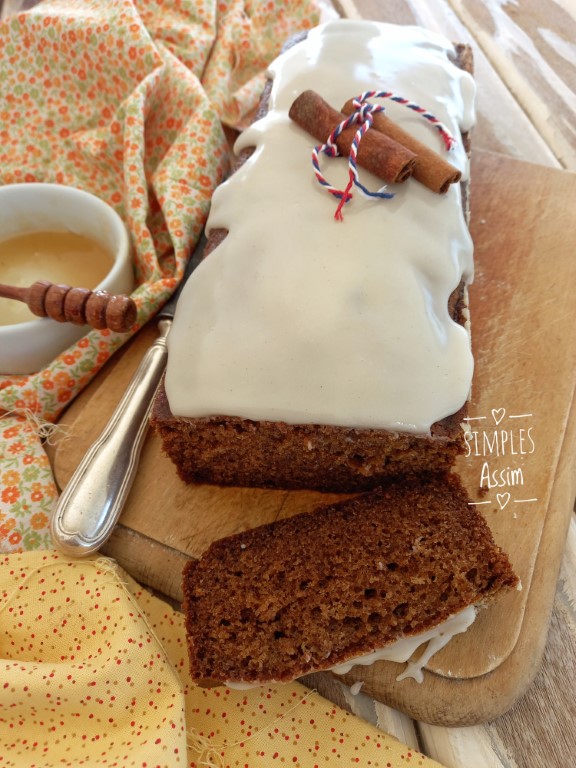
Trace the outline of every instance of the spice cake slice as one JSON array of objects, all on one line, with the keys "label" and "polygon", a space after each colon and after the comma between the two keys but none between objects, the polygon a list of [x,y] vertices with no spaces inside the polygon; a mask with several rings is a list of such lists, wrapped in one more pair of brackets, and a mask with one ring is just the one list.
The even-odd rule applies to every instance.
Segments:
[{"label": "spice cake slice", "polygon": [[[453,634],[464,631],[474,618],[476,608],[492,600],[500,591],[519,586],[507,556],[495,543],[484,517],[468,502],[468,497],[456,475],[427,477],[420,483],[404,480],[338,503],[319,507],[312,512],[285,519],[214,542],[198,561],[190,561],[184,568],[183,588],[191,677],[205,685],[229,684],[241,687],[293,679],[318,670],[347,671],[354,663],[370,663],[379,659],[406,661],[424,641],[432,641],[428,654],[444,645]],[[420,663],[409,668],[408,673],[418,677]]]}]

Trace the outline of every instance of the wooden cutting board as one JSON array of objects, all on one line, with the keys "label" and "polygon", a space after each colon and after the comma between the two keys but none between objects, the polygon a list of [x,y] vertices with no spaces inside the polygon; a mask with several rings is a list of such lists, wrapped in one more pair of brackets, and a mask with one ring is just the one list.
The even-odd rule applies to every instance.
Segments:
[{"label": "wooden cutting board", "polygon": [[[576,175],[478,151],[473,160],[472,229],[476,250],[476,278],[470,294],[473,342],[476,366],[469,416],[473,434],[468,455],[461,458],[459,472],[522,580],[523,590],[506,596],[480,614],[472,628],[431,660],[423,685],[410,680],[395,682],[400,666],[383,661],[370,668],[357,667],[344,678],[346,682],[364,681],[363,691],[419,720],[444,725],[465,725],[491,720],[508,710],[533,680],[543,651],[568,523],[575,495],[576,422],[573,401],[576,372],[576,232],[573,215],[576,198]],[[309,509],[337,495],[184,485],[163,453],[156,435],[148,433],[137,477],[118,526],[104,550],[140,581],[179,601],[180,573],[186,558],[197,557],[216,538]],[[57,482],[63,488],[88,447],[99,434],[156,331],[152,324],[112,360],[61,419],[62,431],[51,451]]]}]

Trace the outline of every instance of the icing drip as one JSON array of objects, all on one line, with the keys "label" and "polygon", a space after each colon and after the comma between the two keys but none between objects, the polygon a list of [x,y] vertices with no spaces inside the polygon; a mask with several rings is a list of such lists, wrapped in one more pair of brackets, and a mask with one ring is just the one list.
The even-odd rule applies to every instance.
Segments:
[{"label": "icing drip", "polygon": [[[311,150],[316,141],[289,120],[288,110],[296,95],[311,87],[338,110],[347,99],[369,89],[389,89],[427,107],[457,137],[474,122],[474,86],[472,78],[449,62],[451,43],[420,28],[341,20],[313,29],[306,39],[279,57],[269,68],[273,83],[268,115],[241,134],[234,151],[255,147],[252,157],[215,192],[207,229],[226,228],[230,234],[195,271],[183,291],[168,341],[169,357],[165,388],[173,414],[181,416],[231,415],[250,419],[377,428],[425,434],[433,423],[458,410],[469,396],[473,365],[467,329],[453,322],[446,309],[449,296],[462,280],[472,279],[472,245],[462,212],[460,186],[453,184],[446,195],[435,194],[413,180],[389,187],[396,197],[382,202],[357,195],[346,207],[345,222],[334,222],[334,199],[316,182],[311,167]],[[386,103],[386,113],[438,152],[445,151],[436,130],[400,104]],[[327,161],[332,184],[346,186],[347,162],[341,158]],[[466,155],[460,143],[447,158],[467,176]],[[379,188],[382,182],[360,171],[367,188]]]},{"label": "icing drip", "polygon": [[382,660],[398,662],[407,662],[421,644],[427,643],[426,648],[419,658],[408,662],[406,669],[396,679],[400,681],[410,677],[419,682],[423,681],[423,669],[433,655],[446,646],[455,635],[466,631],[473,622],[476,616],[475,607],[469,605],[466,609],[452,616],[444,622],[426,632],[416,636],[403,638],[388,646],[331,668],[337,674],[346,674],[354,665],[369,665]]}]

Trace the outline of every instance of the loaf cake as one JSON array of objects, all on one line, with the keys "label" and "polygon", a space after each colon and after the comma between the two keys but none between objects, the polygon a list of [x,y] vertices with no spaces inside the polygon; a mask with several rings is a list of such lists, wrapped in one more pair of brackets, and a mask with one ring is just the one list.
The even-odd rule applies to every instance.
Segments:
[{"label": "loaf cake", "polygon": [[184,568],[183,585],[187,639],[192,677],[204,685],[225,684],[240,688],[275,681],[288,681],[311,672],[330,669],[342,674],[356,663],[369,664],[381,659],[406,662],[423,642],[429,642],[428,650],[402,673],[421,680],[421,667],[432,654],[448,642],[454,634],[465,631],[475,617],[476,608],[492,600],[502,590],[519,586],[507,556],[496,546],[483,516],[471,505],[457,477],[451,475],[421,479],[390,481],[386,487],[214,542],[198,561],[190,561]]},{"label": "loaf cake", "polygon": [[[191,276],[181,296],[169,338],[167,373],[155,399],[151,421],[184,482],[350,492],[372,489],[394,476],[448,470],[464,447],[463,422],[472,379],[473,364],[467,320],[466,289],[473,276],[472,242],[467,228],[468,138],[474,119],[474,87],[469,50],[422,29],[340,19],[316,28],[285,50],[271,66],[265,100],[258,119],[239,138],[234,148],[242,162],[215,194],[207,226],[209,254]],[[289,118],[291,102],[306,89],[313,89],[338,110],[351,97],[370,89],[385,90],[427,107],[457,140],[448,157],[463,179],[439,195],[412,179],[388,187],[391,199],[376,200],[357,192],[344,208],[344,221],[334,221],[335,200],[314,177],[310,151],[318,142]],[[389,98],[385,113],[420,141],[443,154],[442,140],[433,125],[403,104]],[[348,172],[347,158],[323,160],[322,169],[333,185],[344,187]],[[366,189],[378,189],[383,183],[368,173],[362,176]]]}]

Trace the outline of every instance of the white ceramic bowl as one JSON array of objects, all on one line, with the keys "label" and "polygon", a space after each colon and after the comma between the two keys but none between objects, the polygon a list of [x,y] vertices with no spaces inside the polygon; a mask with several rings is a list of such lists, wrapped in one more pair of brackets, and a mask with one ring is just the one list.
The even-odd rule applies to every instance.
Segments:
[{"label": "white ceramic bowl", "polygon": [[[114,294],[129,294],[134,286],[129,235],[123,221],[111,207],[95,196],[75,188],[56,184],[38,183],[23,183],[0,187],[0,242],[21,234],[43,231],[65,231],[85,236],[95,241],[113,257],[113,266],[96,288]],[[0,374],[26,374],[35,372],[50,363],[55,357],[88,332],[90,327],[58,322],[45,317],[29,321],[0,327]]]}]

